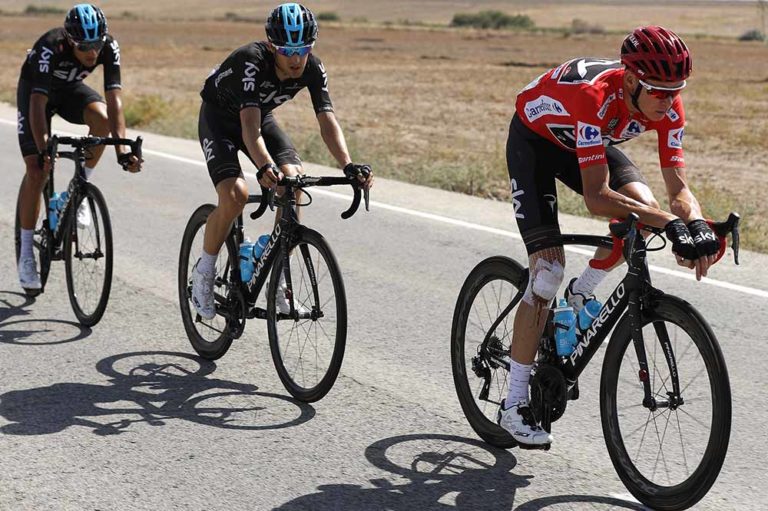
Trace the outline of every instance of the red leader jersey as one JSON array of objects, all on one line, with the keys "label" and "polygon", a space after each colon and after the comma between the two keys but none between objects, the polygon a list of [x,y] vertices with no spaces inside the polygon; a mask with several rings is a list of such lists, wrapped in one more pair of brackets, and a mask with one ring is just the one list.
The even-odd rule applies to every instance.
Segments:
[{"label": "red leader jersey", "polygon": [[658,149],[661,167],[684,167],[682,142],[685,120],[682,102],[679,94],[663,119],[654,123],[641,114],[632,114],[625,103],[623,85],[624,68],[620,61],[591,58],[575,58],[543,74],[523,89],[517,96],[516,112],[525,125],[534,132],[561,147],[576,153],[580,168],[607,163],[605,146],[618,144],[638,136],[648,130],[656,130],[658,135]]}]

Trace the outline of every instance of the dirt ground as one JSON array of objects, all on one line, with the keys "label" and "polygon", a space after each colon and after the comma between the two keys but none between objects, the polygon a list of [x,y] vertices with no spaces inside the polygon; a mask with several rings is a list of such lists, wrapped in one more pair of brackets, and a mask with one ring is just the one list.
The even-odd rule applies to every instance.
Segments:
[{"label": "dirt ground", "polygon": [[[413,27],[408,29],[370,24],[324,23],[315,52],[328,68],[332,99],[356,160],[370,161],[380,175],[504,200],[509,194],[503,149],[517,91],[545,70],[575,56],[615,57],[623,36],[617,33],[567,36],[561,34],[501,32]],[[768,222],[762,219],[768,211],[763,195],[768,187],[768,47],[760,43],[741,43],[731,38],[689,36],[685,38],[694,53],[694,74],[684,95],[687,116],[686,153],[691,184],[710,217],[720,218],[734,208],[744,214],[746,227],[742,242],[753,249],[768,250]],[[126,103],[143,121],[142,128],[195,138],[200,88],[209,71],[233,49],[263,35],[263,24],[216,21],[153,21],[114,18],[109,27],[121,44]],[[0,63],[6,71],[0,77],[0,99],[13,102],[17,77],[25,52],[42,32],[60,23],[58,17],[0,17]],[[304,92],[275,112],[307,161],[331,162],[320,140],[308,95]],[[642,168],[662,203],[666,202],[655,153],[656,137],[651,134],[621,146]],[[560,206],[567,212],[583,211],[578,197],[563,193]],[[649,3],[648,16],[626,26],[649,22],[665,23],[661,16],[651,14],[660,5]],[[580,17],[564,13],[566,7],[556,2],[550,5],[552,19]],[[706,31],[695,27],[704,21],[692,14],[688,20],[693,32]],[[439,12],[459,12],[468,2],[446,2],[454,6]],[[339,2],[315,2],[340,13]],[[734,20],[739,20],[744,7],[733,6]],[[99,89],[100,76],[93,76],[88,81]],[[604,13],[606,7],[592,4],[590,8]],[[403,2],[393,2],[393,14]],[[606,14],[605,24],[615,28]],[[193,18],[191,7],[183,11]]]}]

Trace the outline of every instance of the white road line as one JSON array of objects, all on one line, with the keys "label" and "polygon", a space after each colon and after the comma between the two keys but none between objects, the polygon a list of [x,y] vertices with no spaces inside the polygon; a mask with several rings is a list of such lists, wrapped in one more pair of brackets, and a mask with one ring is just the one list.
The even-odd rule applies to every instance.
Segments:
[{"label": "white road line", "polygon": [[[370,201],[371,206],[407,215],[483,232],[519,240],[523,239],[519,233],[511,231],[473,223],[439,215],[387,204],[375,201]],[[763,298],[768,298],[768,291],[703,277],[701,283]],[[188,164],[204,167],[205,162],[149,149],[143,149],[144,153],[158,156]],[[663,274],[695,282],[695,275],[654,265],[650,265],[650,270]],[[349,196],[332,191],[315,189],[314,192],[341,200],[349,200]],[[571,246],[565,246],[566,251],[588,256],[592,255],[594,251]],[[16,122],[0,118],[0,123],[16,126]],[[64,135],[75,135],[61,131]]]}]

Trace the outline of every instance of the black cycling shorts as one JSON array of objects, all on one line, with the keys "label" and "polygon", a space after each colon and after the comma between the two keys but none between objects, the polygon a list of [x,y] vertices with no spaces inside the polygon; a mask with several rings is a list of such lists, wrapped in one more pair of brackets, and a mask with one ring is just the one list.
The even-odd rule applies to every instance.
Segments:
[{"label": "black cycling shorts", "polygon": [[[238,158],[238,151],[242,151],[255,165],[243,141],[240,120],[227,115],[213,105],[203,102],[200,110],[198,130],[200,143],[206,160],[208,171],[214,186],[228,178],[242,176],[242,170]],[[289,164],[298,165],[302,163],[296,150],[287,134],[282,130],[270,112],[262,118],[261,133],[268,151],[278,166]]]},{"label": "black cycling shorts", "polygon": [[[50,133],[52,115],[57,114],[68,122],[81,125],[85,124],[84,117],[84,111],[87,105],[96,102],[104,102],[104,98],[97,92],[81,81],[67,87],[53,90],[49,94],[46,109],[46,115],[48,131]],[[17,114],[18,124],[17,129],[19,144],[23,156],[36,155],[38,152],[30,126],[29,115],[31,91],[31,84],[25,80],[19,80],[17,94]]]},{"label": "black cycling shorts", "polygon": [[[512,197],[517,224],[529,255],[547,248],[562,246],[558,217],[556,178],[578,194],[583,195],[581,173],[576,154],[557,146],[529,129],[515,114],[510,125],[506,150]],[[615,191],[627,184],[634,182],[647,183],[637,167],[624,153],[614,146],[607,146],[606,151],[609,170],[609,187]]]}]

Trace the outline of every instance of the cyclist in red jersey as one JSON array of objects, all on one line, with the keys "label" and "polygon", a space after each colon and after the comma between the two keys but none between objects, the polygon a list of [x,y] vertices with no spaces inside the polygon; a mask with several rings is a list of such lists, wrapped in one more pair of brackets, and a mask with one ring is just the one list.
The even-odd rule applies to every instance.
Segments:
[{"label": "cyclist in red jersey", "polygon": [[[606,217],[624,217],[635,212],[644,224],[664,228],[679,265],[695,268],[697,280],[706,275],[718,249],[717,239],[704,220],[699,203],[688,188],[682,145],[685,116],[680,94],[691,72],[691,55],[684,42],[672,32],[656,25],[635,29],[622,43],[620,60],[575,58],[541,75],[519,93],[507,143],[507,160],[516,219],[529,255],[530,281],[515,317],[507,398],[503,401],[499,414],[499,424],[521,444],[544,445],[552,443],[552,436],[540,428],[528,405],[528,385],[538,342],[551,304],[563,282],[565,259],[557,217],[556,178],[583,196],[590,213]],[[616,145],[651,130],[657,132],[660,164],[670,204],[670,212],[662,210],[637,167]],[[577,312],[608,272],[588,267],[579,278],[569,282],[565,295]],[[599,249],[596,257],[606,257],[607,250]]]}]

